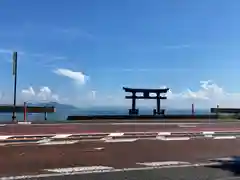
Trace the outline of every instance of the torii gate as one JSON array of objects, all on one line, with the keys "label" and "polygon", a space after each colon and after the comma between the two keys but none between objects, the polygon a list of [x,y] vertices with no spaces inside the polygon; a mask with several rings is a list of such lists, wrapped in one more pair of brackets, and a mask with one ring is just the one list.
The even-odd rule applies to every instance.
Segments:
[{"label": "torii gate", "polygon": [[[158,114],[163,114],[164,112],[161,108],[160,100],[163,99],[167,99],[167,97],[165,96],[161,96],[162,93],[167,93],[169,90],[169,88],[161,89],[139,89],[123,87],[123,90],[125,90],[125,92],[129,92],[133,94],[130,96],[125,96],[126,99],[132,99],[132,107],[133,108],[129,109],[129,115],[137,115],[138,113],[138,109],[136,109],[136,99],[156,99],[157,101],[157,109],[154,109],[153,112],[154,115]],[[141,93],[144,95],[140,96],[136,96],[136,93]],[[155,96],[150,96],[150,93],[154,93],[157,95]]]}]

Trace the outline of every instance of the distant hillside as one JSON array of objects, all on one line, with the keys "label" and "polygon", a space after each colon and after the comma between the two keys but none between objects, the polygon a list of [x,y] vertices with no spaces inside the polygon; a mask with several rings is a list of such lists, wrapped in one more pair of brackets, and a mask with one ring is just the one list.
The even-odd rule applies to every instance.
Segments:
[{"label": "distant hillside", "polygon": [[[75,114],[75,113],[80,111],[80,109],[72,105],[63,104],[55,102],[51,102],[47,103],[32,103],[27,105],[32,106],[54,106],[56,109],[56,113],[50,114],[49,112],[48,118],[53,120],[57,119],[58,120],[65,120],[69,114]],[[38,115],[38,117],[41,116],[43,115]]]},{"label": "distant hillside", "polygon": [[52,106],[56,107],[57,112],[59,110],[72,110],[70,111],[74,110],[78,110],[80,109],[72,105],[63,104],[55,102],[50,102],[48,103],[42,103],[28,104],[28,105],[43,106]]}]

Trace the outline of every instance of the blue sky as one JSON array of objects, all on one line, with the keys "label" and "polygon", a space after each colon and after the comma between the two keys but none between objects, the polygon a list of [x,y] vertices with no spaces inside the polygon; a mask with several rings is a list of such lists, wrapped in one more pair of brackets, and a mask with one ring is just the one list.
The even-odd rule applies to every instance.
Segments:
[{"label": "blue sky", "polygon": [[[222,89],[227,93],[239,93],[240,89],[238,83],[240,59],[239,47],[240,43],[240,27],[239,16],[240,0],[203,0],[199,1],[193,0],[123,0],[119,1],[107,0],[83,0],[75,1],[53,0],[49,1],[45,0],[37,1],[26,0],[22,1],[4,0],[0,3],[0,60],[1,67],[0,76],[1,84],[0,88],[6,99],[11,99],[12,83],[11,68],[11,50],[16,50],[20,53],[19,58],[19,74],[18,93],[32,86],[35,93],[43,87],[47,87],[56,95],[75,104],[99,104],[104,101],[108,104],[112,102],[111,98],[115,95],[121,100],[115,100],[117,105],[124,101],[124,94],[121,89],[123,85],[131,87],[156,88],[163,86],[168,86],[174,94],[181,94],[190,91],[194,93],[201,92],[200,81],[207,80],[213,80],[213,84]],[[66,69],[72,72],[80,72],[88,77],[86,81],[79,83],[80,79],[72,76],[55,73],[59,69]],[[95,102],[91,99],[94,90]]]}]

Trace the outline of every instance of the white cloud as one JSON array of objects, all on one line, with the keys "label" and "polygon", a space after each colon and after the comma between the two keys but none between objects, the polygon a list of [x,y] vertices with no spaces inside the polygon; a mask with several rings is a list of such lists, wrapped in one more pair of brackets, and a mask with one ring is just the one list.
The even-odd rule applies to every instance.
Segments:
[{"label": "white cloud", "polygon": [[50,88],[45,86],[46,87],[41,87],[38,91],[34,90],[33,87],[30,86],[28,89],[23,89],[21,92],[22,97],[24,100],[25,101],[43,101],[47,102],[54,101],[59,101],[59,97],[56,93],[55,95]]},{"label": "white cloud", "polygon": [[35,92],[31,86],[27,89],[23,89],[22,92],[24,94],[30,96],[35,96]]},{"label": "white cloud", "polygon": [[[190,88],[186,88],[185,90],[177,92],[169,86],[159,86],[159,88],[164,88],[169,87],[170,89],[166,95],[168,100],[162,100],[162,105],[168,108],[191,108],[191,104],[194,103],[196,108],[207,108],[216,107],[217,103],[222,107],[230,107],[228,108],[240,107],[240,92],[234,92],[236,93],[229,92],[222,87],[210,80],[205,81],[200,81],[200,85],[198,89],[194,91]],[[118,105],[122,106],[131,107],[131,100],[124,99],[126,93],[122,92],[119,94],[112,92],[112,94],[109,94],[104,97],[99,98],[94,102],[99,104],[97,105]],[[155,100],[137,100],[137,106],[142,106],[153,107],[157,106]]]},{"label": "white cloud", "polygon": [[85,75],[85,74],[81,72],[76,72],[68,69],[64,69],[60,68],[55,70],[54,69],[54,73],[56,73],[58,75],[67,77],[75,81],[76,83],[81,84],[85,84],[86,82],[89,78],[89,77]]},{"label": "white cloud", "polygon": [[222,88],[212,81],[210,80],[206,80],[208,81],[200,81],[200,89],[196,91],[193,91],[189,88],[188,88],[184,91],[180,93],[173,93],[171,90],[166,94],[172,98],[178,98],[191,99],[208,100],[218,100],[223,98],[226,97],[227,93]]},{"label": "white cloud", "polygon": [[211,80],[206,80],[208,81],[200,81],[200,87],[198,90],[194,91],[189,88],[183,91],[178,93],[173,90],[172,92],[171,90],[166,94],[168,98],[169,99],[165,101],[167,105],[168,103],[169,107],[174,106],[181,108],[182,107],[190,107],[191,103],[195,103],[198,107],[205,108],[214,107],[218,104],[222,107],[240,107],[240,92],[234,93],[228,92],[222,87],[218,85]]},{"label": "white cloud", "polygon": [[[217,103],[222,107],[230,107],[228,108],[240,107],[240,92],[230,92],[225,89],[219,85],[210,80],[205,81],[199,81],[199,88],[196,90],[192,90],[190,87],[178,92],[168,86],[159,86],[159,88],[164,88],[169,87],[170,89],[166,95],[168,99],[162,101],[161,105],[167,108],[186,108],[190,109],[193,102],[196,108],[205,108],[216,107]],[[60,101],[62,103],[72,104],[78,106],[96,105],[111,106],[125,106],[126,110],[131,107],[131,100],[127,100],[123,97],[127,94],[123,91],[108,93],[107,92],[104,96],[104,92],[101,92],[101,96],[96,97],[96,91],[94,90],[81,94],[81,98],[76,101],[76,96],[73,96],[69,91],[68,97],[68,101],[61,99],[59,100],[59,96],[51,91],[50,87],[43,87],[36,91],[32,86],[27,89],[23,89],[21,92],[23,99],[29,101]],[[156,106],[156,102],[153,100],[137,100],[137,106],[146,106],[151,108]],[[84,98],[88,96],[90,98]],[[73,78],[75,81],[78,81]]]}]

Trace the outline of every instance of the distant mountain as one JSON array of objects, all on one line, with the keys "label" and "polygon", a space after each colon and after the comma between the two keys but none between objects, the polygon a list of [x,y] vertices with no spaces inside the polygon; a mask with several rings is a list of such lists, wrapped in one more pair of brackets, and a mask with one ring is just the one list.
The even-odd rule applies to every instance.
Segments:
[{"label": "distant mountain", "polygon": [[69,115],[80,111],[80,109],[72,105],[57,103],[59,102],[50,102],[46,103],[32,103],[27,105],[33,106],[31,105],[36,106],[54,106],[56,109],[56,113],[51,114],[51,113],[48,114],[48,118],[51,119],[55,120],[55,119],[59,120],[63,120],[67,119],[68,114]]},{"label": "distant mountain", "polygon": [[57,103],[59,102],[50,102],[48,103],[37,103],[33,105],[42,106],[53,106],[57,109],[56,110],[60,109],[61,110],[65,110],[63,109],[68,110],[78,110],[80,109],[72,105]]}]

